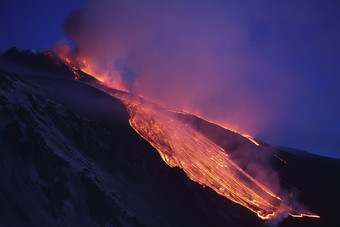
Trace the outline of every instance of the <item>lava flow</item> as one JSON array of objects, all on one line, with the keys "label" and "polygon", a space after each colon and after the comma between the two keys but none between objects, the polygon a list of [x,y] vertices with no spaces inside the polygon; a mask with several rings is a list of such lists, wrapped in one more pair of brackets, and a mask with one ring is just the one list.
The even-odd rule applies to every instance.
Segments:
[{"label": "lava flow", "polygon": [[285,201],[245,172],[231,160],[226,151],[205,137],[200,133],[176,118],[175,115],[157,105],[146,104],[143,99],[137,98],[125,93],[110,93],[114,96],[122,101],[126,106],[130,115],[130,125],[157,150],[164,161],[171,167],[179,167],[184,170],[188,177],[192,180],[204,186],[208,186],[221,195],[245,207],[254,212],[262,219],[269,219],[276,216],[278,213],[286,211],[293,217],[300,217],[304,216],[313,217],[320,217],[317,215],[300,213],[296,214],[293,208],[289,207]]},{"label": "lava flow", "polygon": [[246,207],[265,219],[268,219],[271,215],[275,213],[282,200],[269,190],[257,182],[250,176],[241,169],[231,160],[223,149],[212,142],[193,129],[189,126],[184,124],[170,114],[156,107],[145,105],[138,101],[137,102],[121,95],[117,97],[122,100],[127,107],[130,115],[130,123],[133,128],[154,147],[157,149],[162,158],[169,166],[182,168],[190,179],[197,182],[202,185],[210,187],[218,193]]},{"label": "lava flow", "polygon": [[[122,92],[115,90],[110,90],[102,84],[98,82],[94,86],[119,99],[125,104],[130,116],[129,122],[136,132],[149,142],[157,150],[164,161],[171,167],[180,167],[187,175],[192,180],[204,186],[208,186],[221,195],[247,208],[255,213],[262,219],[271,219],[284,212],[294,217],[301,217],[305,216],[310,217],[319,218],[319,216],[308,212],[297,212],[285,201],[265,186],[260,183],[248,174],[232,161],[225,150],[188,125],[176,118],[175,113],[127,92]],[[244,134],[239,134],[253,142],[257,146],[261,146],[251,137]]]}]

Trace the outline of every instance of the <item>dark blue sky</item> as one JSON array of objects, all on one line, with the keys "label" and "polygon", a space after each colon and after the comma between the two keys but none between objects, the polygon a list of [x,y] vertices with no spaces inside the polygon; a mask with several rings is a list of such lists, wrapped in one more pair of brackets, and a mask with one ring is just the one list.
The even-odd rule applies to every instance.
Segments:
[{"label": "dark blue sky", "polygon": [[28,1],[22,0],[0,0],[0,26],[1,36],[0,51],[3,51],[12,46],[16,46],[21,49],[26,49],[33,48],[39,50],[45,50],[51,48],[51,46],[63,36],[62,25],[64,18],[67,17],[70,11],[81,5],[85,4],[86,0],[74,0],[70,1],[64,0],[53,1],[33,0]]},{"label": "dark blue sky", "polygon": [[[215,5],[206,7],[194,7],[189,4],[169,7],[180,12],[163,11],[171,15],[182,15],[184,22],[190,24],[190,18],[194,21],[192,28],[193,32],[200,31],[212,32],[212,36],[204,34],[197,36],[197,44],[207,44],[202,39],[218,43],[221,49],[213,53],[221,57],[221,66],[224,58],[236,62],[228,68],[222,68],[240,77],[228,78],[228,82],[241,83],[239,91],[233,92],[239,96],[244,90],[244,99],[233,99],[218,93],[210,103],[216,102],[220,105],[228,106],[233,102],[244,102],[254,97],[255,102],[259,103],[260,110],[253,109],[255,122],[259,122],[266,127],[259,131],[246,130],[256,137],[272,143],[306,150],[318,154],[340,158],[340,14],[339,1],[284,1],[280,3],[272,1],[238,1],[238,3],[222,1],[214,1]],[[86,0],[68,1],[44,1],[40,0],[26,1],[2,0],[0,4],[0,27],[1,35],[0,52],[17,45],[20,49],[33,48],[40,50],[49,49],[57,41],[64,36],[62,25],[65,19],[73,9],[85,4]],[[126,34],[145,36],[132,25],[130,20],[122,23],[125,27],[120,27],[112,20],[131,16],[130,11],[118,4],[110,4],[115,1],[92,1],[88,7],[99,8],[95,10],[87,9],[89,17],[84,19],[84,24],[89,23],[89,27],[98,22],[104,31],[112,29],[117,34],[127,39]],[[145,37],[143,41],[153,53],[158,53],[157,49],[169,55],[173,54],[174,46],[180,46],[177,39],[182,40],[189,50],[195,50],[195,42],[185,43],[188,39],[192,41],[196,36],[188,34],[187,27],[172,28],[176,26],[167,18],[163,18],[169,27],[169,33],[177,35],[169,39],[165,33],[159,33],[153,44]],[[95,47],[102,48],[96,42],[96,29],[83,30],[82,36],[89,36]],[[98,39],[98,43],[108,44],[111,33],[105,33],[105,40]],[[173,41],[171,48],[165,48],[161,42]],[[185,56],[195,58],[197,54],[187,55],[181,48],[178,53]],[[160,4],[156,10],[140,15],[153,15],[162,10],[158,8]],[[141,47],[141,42],[132,41],[128,45]],[[140,53],[130,49],[129,59]],[[231,106],[231,110],[242,109],[249,112],[249,108]],[[207,16],[207,21],[195,16],[195,9],[202,17]],[[272,119],[266,121],[257,116],[264,113],[269,113],[263,117]],[[113,40],[116,50],[122,40]],[[225,25],[228,29],[222,30],[224,18],[229,20]],[[117,31],[117,26],[123,30],[127,27],[126,33]],[[118,8],[116,14],[123,14],[112,18],[113,12]],[[134,68],[135,73],[142,68],[139,66]],[[197,28],[195,22],[205,25]],[[148,26],[142,30],[153,31]],[[148,56],[143,55],[143,59],[153,59]],[[221,37],[230,43],[223,43]],[[158,78],[150,78],[161,83]],[[75,34],[76,39],[84,41]],[[217,84],[224,83],[222,78]],[[146,11],[153,7],[144,7]],[[89,49],[88,53],[97,53]],[[195,59],[197,63],[202,59]],[[228,51],[233,53],[232,58]],[[183,36],[177,34],[183,32]]]}]

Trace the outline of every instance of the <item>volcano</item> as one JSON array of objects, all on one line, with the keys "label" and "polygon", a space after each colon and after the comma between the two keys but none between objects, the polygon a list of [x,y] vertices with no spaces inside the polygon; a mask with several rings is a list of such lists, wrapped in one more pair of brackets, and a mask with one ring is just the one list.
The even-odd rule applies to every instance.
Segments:
[{"label": "volcano", "polygon": [[1,117],[0,130],[1,166],[0,207],[0,223],[5,226],[153,226],[253,226],[272,225],[289,226],[338,226],[340,223],[336,216],[340,202],[338,179],[340,178],[340,160],[314,155],[307,152],[275,146],[231,130],[192,114],[168,109],[160,104],[154,103],[131,93],[110,88],[68,61],[61,59],[51,51],[40,53],[12,48],[2,55],[0,62],[0,91]]}]

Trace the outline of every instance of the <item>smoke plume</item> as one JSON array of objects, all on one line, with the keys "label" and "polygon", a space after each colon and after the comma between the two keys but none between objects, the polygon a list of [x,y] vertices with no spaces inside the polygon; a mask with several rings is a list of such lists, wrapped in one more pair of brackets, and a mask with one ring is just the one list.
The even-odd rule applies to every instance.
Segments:
[{"label": "smoke plume", "polygon": [[[339,90],[328,90],[332,83],[322,88],[313,73],[318,72],[329,79],[336,64],[335,59],[339,49],[331,43],[337,43],[337,36],[327,35],[337,27],[330,20],[337,15],[331,6],[321,5],[313,1],[309,5],[288,2],[272,4],[267,1],[214,1],[177,0],[171,1],[147,0],[143,1],[133,0],[89,0],[86,5],[73,11],[65,21],[63,27],[66,34],[77,42],[73,55],[91,65],[91,71],[121,87],[126,87],[131,91],[170,107],[191,112],[212,120],[230,128],[253,135],[272,143],[279,143],[289,146],[307,147],[311,140],[309,140],[310,125],[316,122],[328,131],[322,134],[334,133],[324,119],[333,119],[331,124],[338,123],[337,116],[339,109],[323,118],[319,116],[325,114],[315,110],[328,108],[323,100],[336,98]],[[308,147],[324,147],[335,142],[328,137]],[[288,135],[295,131],[300,133],[293,138]],[[315,83],[309,80],[310,75],[314,77]],[[326,50],[334,50],[330,56]],[[321,24],[329,24],[327,28]],[[312,26],[313,30],[305,30]]]},{"label": "smoke plume", "polygon": [[[96,71],[108,73],[118,81],[123,81],[134,92],[173,108],[189,111],[207,117],[232,128],[253,133],[264,128],[271,123],[273,112],[279,113],[281,109],[280,105],[285,102],[285,97],[276,91],[278,83],[283,89],[289,85],[283,78],[285,71],[276,66],[266,68],[269,63],[259,56],[253,56],[249,49],[249,35],[245,18],[239,14],[248,12],[236,11],[234,6],[226,4],[221,7],[218,1],[158,1],[154,0],[144,1],[116,1],[100,0],[90,2],[84,7],[74,10],[66,20],[63,27],[67,35],[77,41],[76,51],[78,56],[88,61]],[[273,85],[264,87],[259,84],[266,79],[272,81]],[[269,105],[271,109],[270,116],[266,110]]]}]

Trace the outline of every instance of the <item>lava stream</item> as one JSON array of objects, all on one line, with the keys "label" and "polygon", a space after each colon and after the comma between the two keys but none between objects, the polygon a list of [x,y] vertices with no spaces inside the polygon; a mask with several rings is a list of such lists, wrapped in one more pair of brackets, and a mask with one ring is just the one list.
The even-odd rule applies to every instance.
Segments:
[{"label": "lava stream", "polygon": [[[112,90],[99,82],[96,84],[89,84],[119,99],[125,104],[130,116],[129,122],[133,129],[151,144],[159,153],[162,158],[170,167],[181,167],[190,179],[204,186],[208,186],[221,195],[247,208],[255,213],[262,219],[270,219],[287,210],[292,217],[308,217],[319,218],[320,216],[306,212],[303,213],[294,211],[288,204],[288,203],[256,180],[244,171],[231,160],[226,151],[194,129],[177,119],[173,113],[177,111],[170,111],[127,92],[121,92],[118,90]],[[79,74],[73,64],[66,58],[65,63],[76,75],[75,79],[78,79]],[[261,145],[251,136],[233,131],[251,141],[256,147]]]},{"label": "lava stream", "polygon": [[[219,194],[243,206],[256,213],[261,219],[269,219],[275,216],[279,212],[286,210],[292,213],[292,209],[280,197],[276,195],[249,175],[234,163],[223,149],[189,126],[180,121],[172,114],[156,105],[147,104],[140,99],[132,97],[131,95],[122,93],[110,93],[123,102],[127,108],[130,115],[130,125],[157,150],[162,158],[169,166],[182,168],[190,179],[202,185],[210,187]],[[317,215],[307,214],[290,214],[295,217],[305,216],[312,217],[318,217]]]}]

